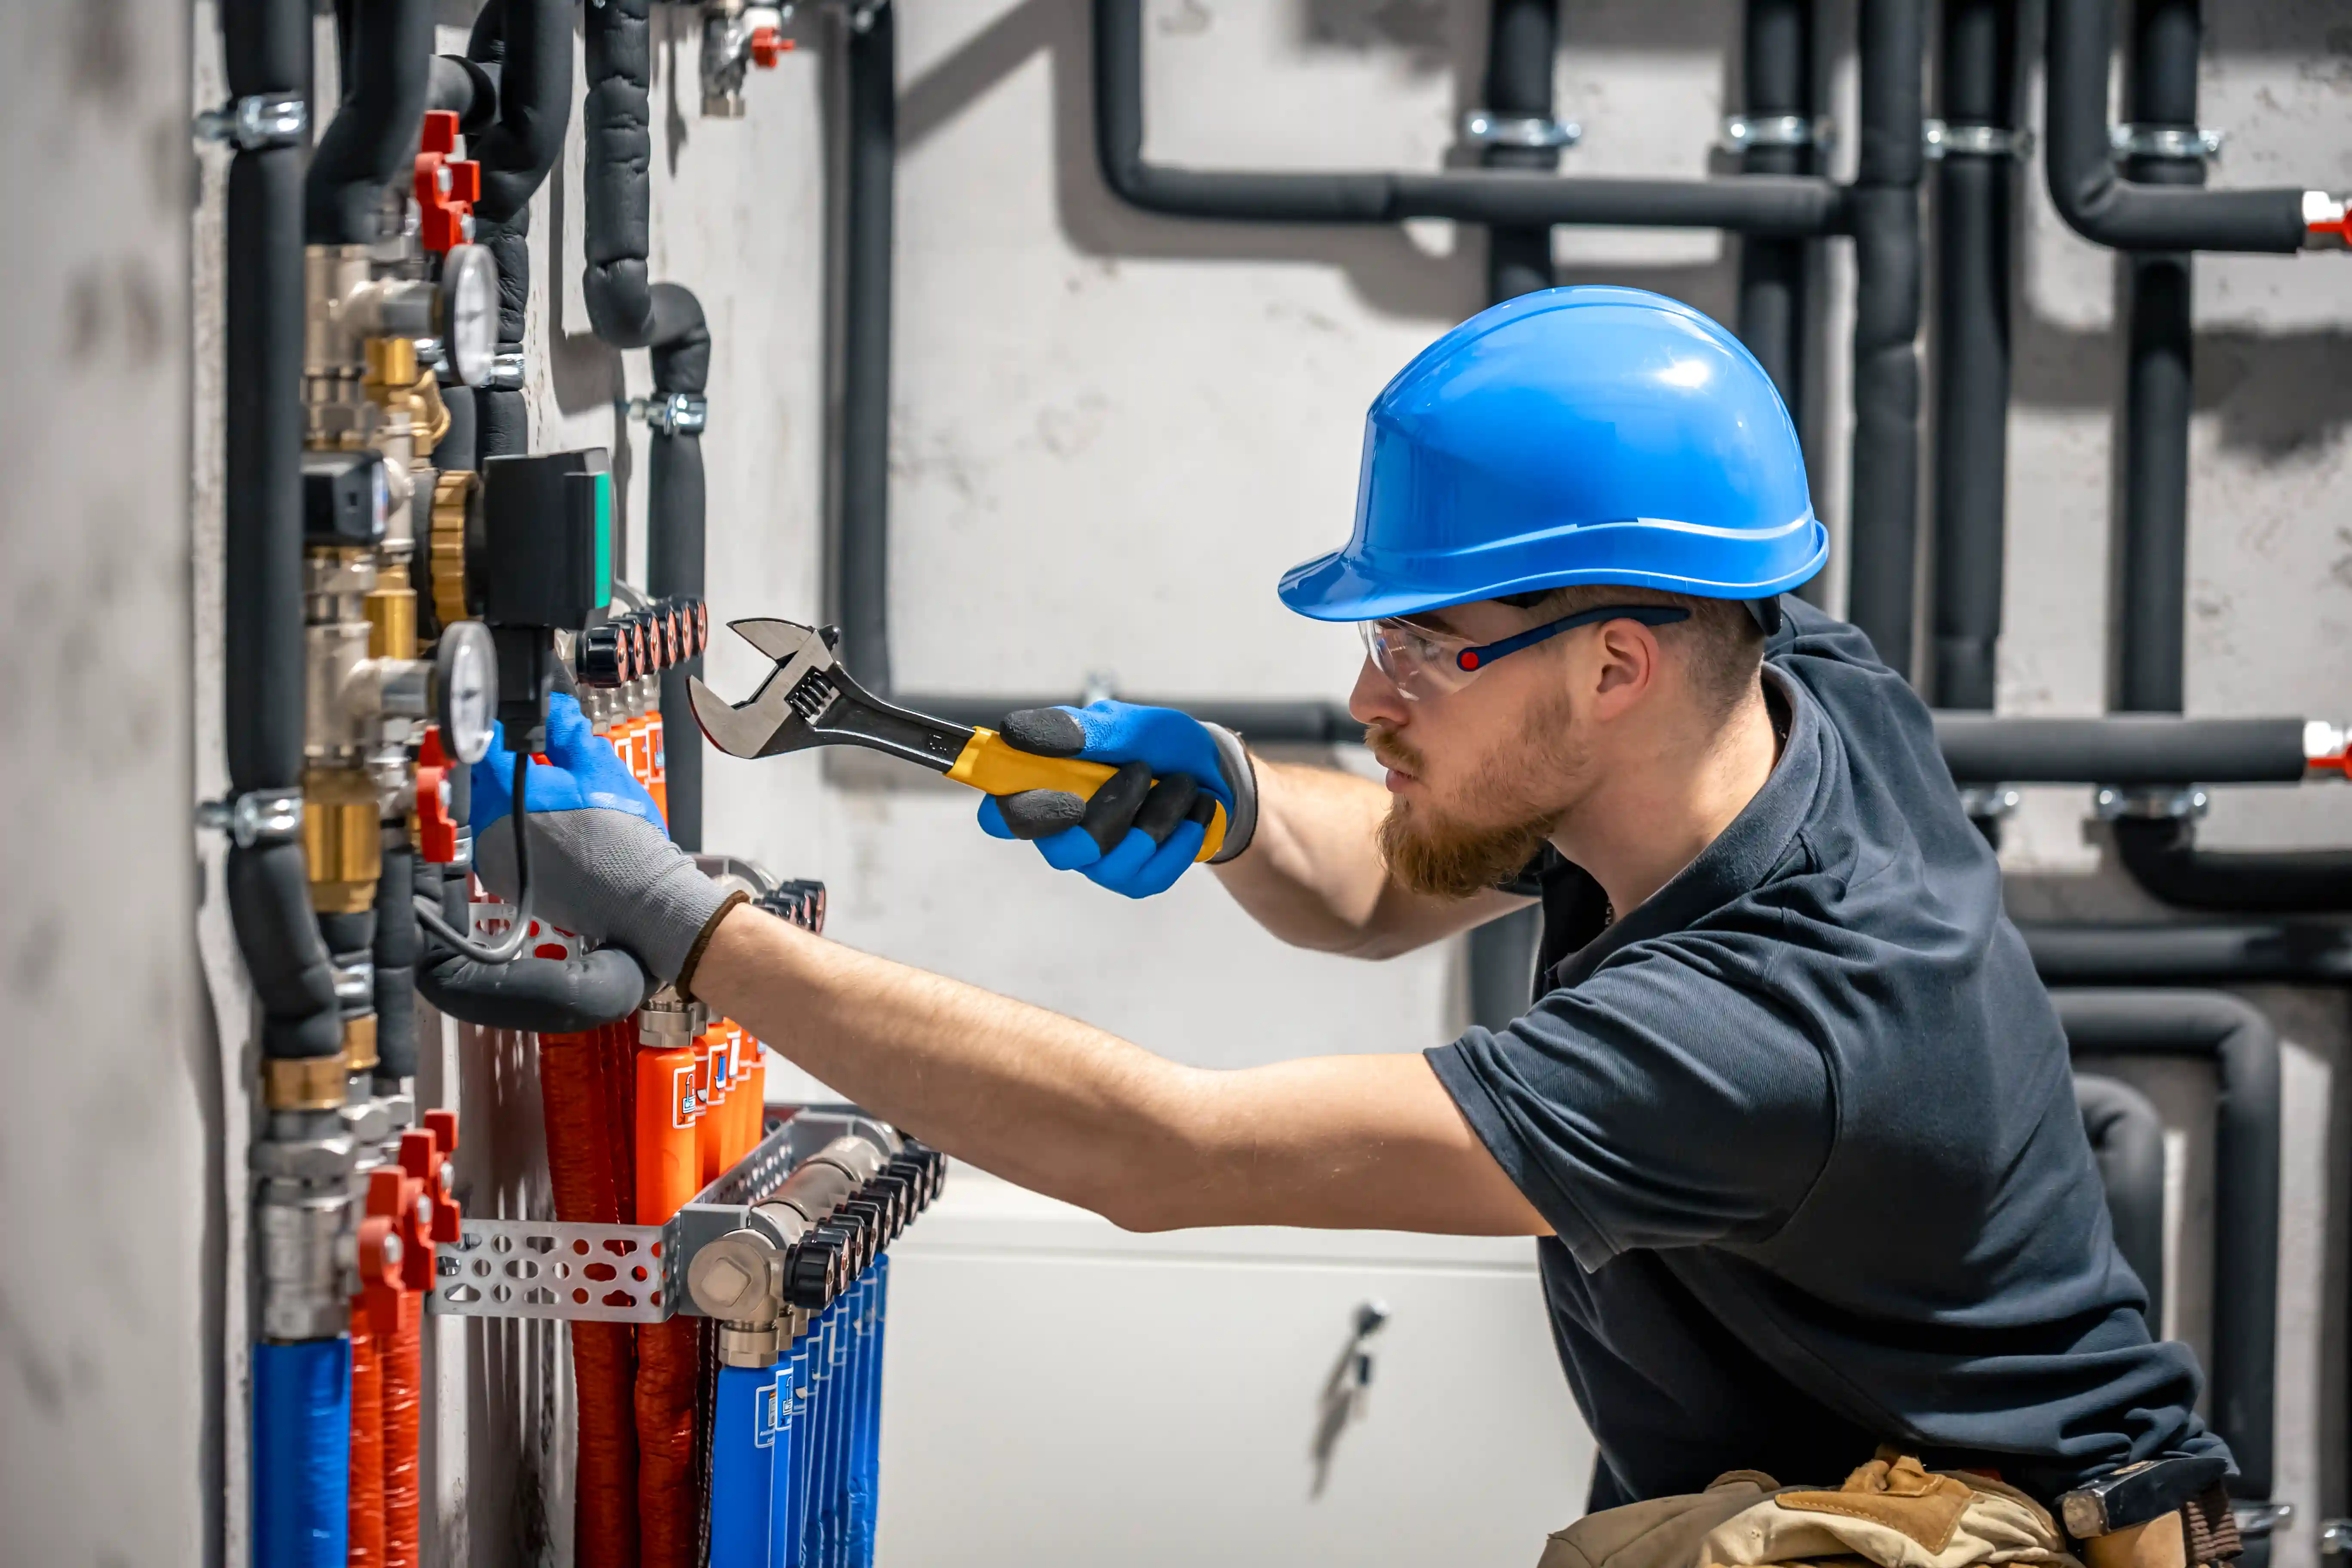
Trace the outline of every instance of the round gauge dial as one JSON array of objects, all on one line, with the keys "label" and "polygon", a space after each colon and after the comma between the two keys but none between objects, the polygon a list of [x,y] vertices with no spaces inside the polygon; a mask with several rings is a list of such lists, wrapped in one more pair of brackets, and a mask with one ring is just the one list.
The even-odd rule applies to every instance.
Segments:
[{"label": "round gauge dial", "polygon": [[468,766],[481,760],[490,746],[498,681],[495,646],[488,627],[478,621],[466,620],[448,624],[440,636],[436,656],[437,718],[444,751]]},{"label": "round gauge dial", "polygon": [[477,245],[453,246],[444,260],[442,276],[443,342],[449,366],[464,384],[478,387],[489,379],[495,362],[499,303],[498,268],[487,247]]}]

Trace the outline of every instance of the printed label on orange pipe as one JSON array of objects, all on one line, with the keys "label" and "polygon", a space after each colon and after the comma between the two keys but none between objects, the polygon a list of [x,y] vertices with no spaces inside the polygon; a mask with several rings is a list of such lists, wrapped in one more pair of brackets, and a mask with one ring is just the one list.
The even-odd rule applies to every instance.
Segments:
[{"label": "printed label on orange pipe", "polygon": [[635,1213],[637,1224],[662,1224],[694,1196],[702,1185],[698,1144],[699,1117],[696,1053],[684,1045],[667,1049],[641,1046],[636,1051]]}]

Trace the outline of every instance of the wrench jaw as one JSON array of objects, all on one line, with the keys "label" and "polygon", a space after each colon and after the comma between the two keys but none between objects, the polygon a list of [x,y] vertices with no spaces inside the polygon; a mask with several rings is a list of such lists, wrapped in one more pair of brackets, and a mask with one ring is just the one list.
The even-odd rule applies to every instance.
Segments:
[{"label": "wrench jaw", "polygon": [[793,692],[812,671],[829,676],[840,673],[832,659],[831,640],[816,628],[776,618],[751,618],[730,622],[730,628],[772,661],[772,668],[753,697],[740,704],[730,704],[696,677],[688,677],[689,703],[698,723],[711,743],[729,755],[750,759],[772,756],[821,743],[802,710],[791,701]]}]

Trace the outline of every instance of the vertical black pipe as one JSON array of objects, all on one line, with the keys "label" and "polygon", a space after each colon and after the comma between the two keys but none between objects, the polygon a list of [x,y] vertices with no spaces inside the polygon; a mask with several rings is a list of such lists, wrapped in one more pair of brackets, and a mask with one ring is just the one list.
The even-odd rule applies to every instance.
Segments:
[{"label": "vertical black pipe", "polygon": [[[651,440],[648,476],[647,589],[656,598],[705,596],[706,569],[705,475],[698,432],[657,432]],[[702,847],[702,751],[700,732],[690,706],[687,681],[702,669],[699,658],[677,663],[661,675],[661,706],[666,735],[667,823],[673,841],[692,851]],[[653,381],[656,398],[702,395],[707,387],[711,340],[698,300],[684,287],[666,282],[652,285],[654,313]]]},{"label": "vertical black pipe", "polygon": [[[1739,243],[1737,332],[1769,376],[1802,431],[1804,357],[1807,342],[1807,281],[1812,247],[1804,239],[1743,237]],[[1813,116],[1813,0],[1748,0],[1744,18],[1743,95],[1748,117]],[[1814,172],[1812,149],[1802,146],[1749,146],[1742,155],[1743,173],[1807,175]]]},{"label": "vertical black pipe", "polygon": [[343,64],[341,108],[320,139],[306,181],[306,240],[315,244],[365,244],[374,241],[385,188],[404,174],[417,146],[429,81],[434,37],[432,0],[373,0],[364,7],[338,7],[338,29]]},{"label": "vertical black pipe", "polygon": [[1860,16],[1861,132],[1857,174],[1847,197],[1857,279],[1853,346],[1853,420],[1849,510],[1849,618],[1866,634],[1887,666],[1908,677],[1913,669],[1916,590],[1919,379],[1916,343],[1921,310],[1918,189],[1923,167],[1921,0],[1864,0]]},{"label": "vertical black pipe", "polygon": [[[303,768],[305,679],[301,509],[304,149],[299,143],[238,150],[229,169],[225,231],[225,728],[232,795],[298,790]],[[264,842],[231,848],[225,876],[234,926],[264,1017],[262,1049],[272,1057],[322,1058],[341,1053],[341,1029],[326,950],[311,914],[304,854],[299,842]],[[310,20],[305,0],[226,0],[221,9],[226,84],[232,98],[301,98],[307,90]]]},{"label": "vertical black pipe", "polygon": [[[1553,77],[1558,21],[1557,0],[1496,0],[1492,9],[1485,92],[1486,110],[1499,119],[1550,121],[1554,114]],[[1553,286],[1556,281],[1549,226],[1495,226],[1487,229],[1487,275],[1490,304]],[[1550,172],[1558,167],[1556,148],[1490,145],[1483,150],[1482,163],[1486,167]]]},{"label": "vertical black pipe", "polygon": [[[475,209],[478,241],[488,247],[499,268],[500,294],[499,348],[502,356],[519,353],[524,341],[530,276],[529,204],[561,152],[571,112],[573,6],[569,0],[488,0],[468,39],[467,58],[499,69],[497,121],[469,142],[468,153],[482,165],[482,195]],[[478,398],[479,458],[526,454],[530,447],[524,395],[520,387],[488,387]]]},{"label": "vertical black pipe", "polygon": [[[1971,151],[1948,145],[1937,175],[1938,279],[1936,310],[1937,415],[1933,519],[1935,542],[1932,695],[1940,708],[1987,710],[1993,707],[2003,578],[2007,410],[2010,396],[2011,266],[2017,160],[2006,150]],[[1939,52],[1941,116],[1948,126],[2014,130],[2018,0],[1945,0]]]},{"label": "vertical black pipe", "polygon": [[[2189,481],[2188,443],[2193,395],[2192,258],[2189,253],[2136,252],[2125,262],[2127,335],[2118,578],[2116,708],[2133,711],[2179,711],[2183,704]],[[2135,0],[2126,63],[2126,113],[2134,125],[2194,132],[2200,13],[2196,0]],[[2126,162],[2126,178],[2148,184],[2201,185],[2206,174],[2201,159],[2141,156]]]},{"label": "vertical black pipe", "polygon": [[[1485,91],[1486,110],[1496,118],[1550,120],[1555,113],[1553,87],[1558,30],[1557,0],[1494,0]],[[1474,928],[1467,939],[1467,984],[1472,1018],[1482,1026],[1499,1030],[1528,1009],[1536,948],[1541,927],[1541,910],[1530,908]],[[1490,304],[1555,285],[1549,226],[1488,227],[1487,275]],[[1489,145],[1481,160],[1488,167],[1551,171],[1559,165],[1557,150]]]},{"label": "vertical black pipe", "polygon": [[839,548],[843,661],[877,693],[894,689],[887,634],[888,462],[893,220],[896,140],[894,9],[887,2],[864,14],[868,23],[861,31],[852,19],[845,52],[846,142]]}]

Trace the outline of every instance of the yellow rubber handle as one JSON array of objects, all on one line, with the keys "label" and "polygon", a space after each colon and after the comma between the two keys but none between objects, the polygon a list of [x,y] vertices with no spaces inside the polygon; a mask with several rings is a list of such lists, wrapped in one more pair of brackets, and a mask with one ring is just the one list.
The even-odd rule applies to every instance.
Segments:
[{"label": "yellow rubber handle", "polygon": [[[1014,747],[992,730],[979,727],[945,776],[990,795],[1000,795],[1037,789],[1062,791],[1087,798],[1117,772],[1112,766],[1081,759],[1041,756]],[[1229,819],[1222,803],[1217,804],[1195,862],[1210,860],[1223,846]]]}]

